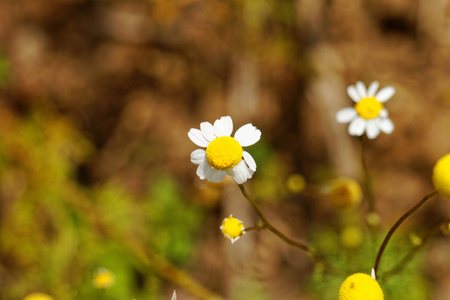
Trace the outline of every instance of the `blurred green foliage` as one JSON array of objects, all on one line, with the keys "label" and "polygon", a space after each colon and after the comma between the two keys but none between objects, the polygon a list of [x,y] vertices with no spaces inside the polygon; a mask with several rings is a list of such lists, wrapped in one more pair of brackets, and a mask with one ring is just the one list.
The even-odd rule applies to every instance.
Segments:
[{"label": "blurred green foliage", "polygon": [[[142,268],[142,263],[123,246],[129,241],[119,239],[131,234],[137,236],[148,248],[164,254],[166,258],[181,266],[189,259],[195,248],[195,233],[200,227],[203,212],[187,201],[176,181],[168,175],[158,177],[148,184],[148,194],[141,198],[130,194],[116,181],[90,187],[83,187],[77,181],[77,167],[96,151],[91,143],[65,118],[45,109],[35,109],[29,116],[17,117],[6,110],[0,109],[0,189],[2,200],[0,235],[0,254],[2,258],[2,269],[6,278],[0,290],[0,299],[22,299],[28,292],[45,292],[57,299],[159,299],[161,280],[155,269]],[[106,291],[96,290],[92,284],[94,271],[100,267],[107,267],[115,276],[115,285]],[[119,238],[111,237],[107,232],[117,232]]]}]

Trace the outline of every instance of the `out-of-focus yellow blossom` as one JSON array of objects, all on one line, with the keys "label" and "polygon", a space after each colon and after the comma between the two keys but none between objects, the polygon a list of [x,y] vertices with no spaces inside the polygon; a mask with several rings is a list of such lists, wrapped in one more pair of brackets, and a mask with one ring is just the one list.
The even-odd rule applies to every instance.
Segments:
[{"label": "out-of-focus yellow blossom", "polygon": [[289,176],[286,182],[286,186],[288,190],[292,193],[298,193],[302,192],[305,188],[306,187],[306,183],[304,178],[302,175],[298,174],[293,174]]},{"label": "out-of-focus yellow blossom", "polygon": [[436,165],[434,166],[432,180],[435,188],[440,194],[440,195],[450,201],[450,152],[437,161]]},{"label": "out-of-focus yellow blossom", "polygon": [[343,283],[340,288],[339,295],[339,300],[383,300],[384,298],[383,292],[377,281],[370,276],[366,274],[362,273],[357,273],[348,277]]},{"label": "out-of-focus yellow blossom", "polygon": [[22,300],[55,300],[52,297],[46,294],[42,293],[33,293],[28,295]]},{"label": "out-of-focus yellow blossom", "polygon": [[344,246],[348,247],[349,248],[353,248],[357,247],[362,244],[363,236],[361,229],[359,227],[355,226],[348,226],[343,229],[343,230],[341,234],[341,240]]},{"label": "out-of-focus yellow blossom", "polygon": [[423,241],[421,237],[420,237],[415,233],[411,233],[409,236],[411,243],[413,246],[417,247],[421,245]]},{"label": "out-of-focus yellow blossom", "polygon": [[230,215],[230,217],[224,219],[220,228],[225,237],[231,240],[232,244],[233,243],[239,239],[244,233],[245,235],[245,229],[243,223],[239,220],[235,218]]},{"label": "out-of-focus yellow blossom", "polygon": [[94,274],[93,283],[94,287],[100,289],[107,289],[113,286],[115,279],[113,274],[107,269],[103,267],[97,269]]},{"label": "out-of-focus yellow blossom", "polygon": [[362,198],[362,192],[359,183],[354,180],[345,177],[341,177],[331,181],[328,189],[326,194],[328,198],[333,205],[338,208],[346,208],[354,206],[360,203]]},{"label": "out-of-focus yellow blossom", "polygon": [[379,214],[375,212],[371,212],[366,215],[366,220],[368,224],[372,226],[376,226],[380,224],[381,219]]}]

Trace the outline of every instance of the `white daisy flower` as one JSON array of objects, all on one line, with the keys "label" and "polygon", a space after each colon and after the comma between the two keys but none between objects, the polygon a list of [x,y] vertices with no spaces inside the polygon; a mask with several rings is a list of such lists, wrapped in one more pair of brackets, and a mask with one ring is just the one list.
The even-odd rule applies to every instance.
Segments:
[{"label": "white daisy flower", "polygon": [[366,132],[368,138],[373,139],[377,137],[381,131],[389,135],[394,130],[394,126],[392,122],[388,117],[388,111],[383,107],[383,103],[387,102],[395,93],[394,87],[390,86],[385,87],[377,92],[379,85],[377,81],[372,82],[367,90],[365,86],[362,82],[358,81],[355,85],[351,85],[347,88],[347,92],[350,98],[356,103],[354,107],[350,107],[342,109],[336,113],[336,120],[340,123],[350,123],[348,130],[349,134],[355,136],[362,136]]},{"label": "white daisy flower", "polygon": [[256,169],[256,163],[252,156],[242,148],[255,144],[261,138],[261,131],[250,123],[243,126],[236,131],[234,138],[230,136],[233,129],[233,123],[231,117],[225,116],[220,119],[215,121],[213,126],[210,122],[202,122],[199,129],[191,129],[188,133],[189,138],[197,145],[201,147],[205,147],[206,151],[202,149],[194,150],[191,154],[191,161],[195,164],[199,165],[196,173],[201,180],[206,179],[211,182],[219,183],[228,175],[233,176],[235,180],[239,185],[251,178]]}]

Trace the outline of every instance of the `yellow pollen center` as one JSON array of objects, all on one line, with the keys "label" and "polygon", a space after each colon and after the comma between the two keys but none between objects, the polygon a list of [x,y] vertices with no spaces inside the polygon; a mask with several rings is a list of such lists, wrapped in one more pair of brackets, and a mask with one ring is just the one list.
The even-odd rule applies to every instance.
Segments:
[{"label": "yellow pollen center", "polygon": [[206,157],[207,161],[211,167],[220,170],[226,170],[232,168],[238,164],[242,159],[243,150],[242,147],[237,140],[231,137],[227,136],[222,136],[224,137],[219,137],[210,142],[206,150]]},{"label": "yellow pollen center", "polygon": [[244,232],[244,226],[242,222],[232,217],[229,217],[224,220],[221,227],[222,232],[227,238],[232,239],[240,237]]},{"label": "yellow pollen center", "polygon": [[361,99],[355,106],[355,108],[357,112],[362,118],[367,119],[371,119],[377,117],[383,107],[383,104],[378,101],[375,97],[368,97]]}]

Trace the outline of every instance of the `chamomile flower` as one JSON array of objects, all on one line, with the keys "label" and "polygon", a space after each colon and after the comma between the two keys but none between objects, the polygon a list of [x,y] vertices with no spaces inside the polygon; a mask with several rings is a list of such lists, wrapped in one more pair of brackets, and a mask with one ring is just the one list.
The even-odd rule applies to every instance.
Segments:
[{"label": "chamomile flower", "polygon": [[201,180],[206,179],[211,182],[219,183],[228,175],[233,176],[235,180],[239,185],[251,178],[256,169],[256,162],[248,152],[243,150],[243,148],[254,144],[261,138],[261,131],[251,124],[247,124],[239,128],[232,138],[231,135],[233,128],[233,123],[231,117],[225,116],[215,121],[213,126],[210,122],[202,122],[199,129],[191,129],[188,133],[189,138],[198,146],[206,148],[206,151],[202,149],[194,150],[191,154],[191,161],[195,164],[199,165],[196,173]]},{"label": "chamomile flower", "polygon": [[383,300],[384,298],[383,292],[377,281],[374,278],[367,274],[361,273],[357,273],[348,277],[343,283],[340,288],[339,295],[339,300]]},{"label": "chamomile flower", "polygon": [[245,235],[245,229],[242,221],[238,220],[231,215],[229,217],[224,219],[220,228],[222,232],[226,238],[231,240],[232,244],[233,243],[239,239],[244,233]]},{"label": "chamomile flower", "polygon": [[347,88],[347,92],[350,98],[356,103],[354,107],[350,107],[342,109],[336,113],[336,120],[340,123],[350,123],[348,130],[349,134],[355,136],[362,136],[366,132],[368,138],[373,139],[377,137],[381,131],[389,135],[394,130],[394,126],[388,115],[388,111],[384,108],[383,104],[391,98],[395,93],[394,87],[390,86],[385,87],[377,92],[379,85],[377,81],[372,82],[367,90],[365,86],[362,82],[358,81],[355,85],[351,85]]}]

